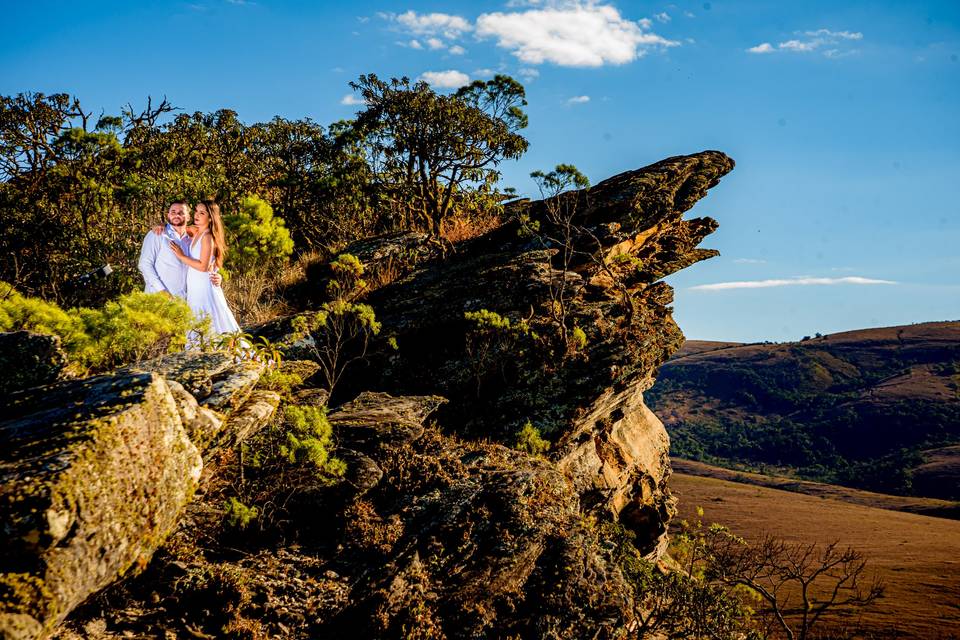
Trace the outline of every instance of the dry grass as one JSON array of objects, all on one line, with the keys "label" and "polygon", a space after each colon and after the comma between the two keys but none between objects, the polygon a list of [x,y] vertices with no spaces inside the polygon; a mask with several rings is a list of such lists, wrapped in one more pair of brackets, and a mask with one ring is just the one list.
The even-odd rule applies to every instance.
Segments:
[{"label": "dry grass", "polygon": [[[948,638],[960,636],[960,522],[852,504],[829,498],[808,496],[769,488],[677,473],[670,480],[671,489],[679,497],[680,517],[694,519],[696,506],[704,507],[704,522],[720,522],[748,539],[765,530],[790,541],[827,543],[837,540],[863,552],[870,568],[877,571],[887,586],[885,596],[865,610],[860,621],[865,628],[879,634],[895,629],[905,638]],[[840,625],[856,622],[835,617],[829,622]]]},{"label": "dry grass", "polygon": [[455,243],[477,237],[495,229],[503,224],[504,220],[501,216],[487,213],[466,217],[454,217],[443,222],[440,237],[451,243]]},{"label": "dry grass", "polygon": [[780,476],[775,476],[718,467],[701,462],[676,458],[672,458],[671,463],[675,471],[686,475],[706,477],[800,493],[817,497],[825,497],[870,507],[914,513],[930,516],[960,519],[960,502],[933,498],[900,496],[872,492],[835,485]]}]

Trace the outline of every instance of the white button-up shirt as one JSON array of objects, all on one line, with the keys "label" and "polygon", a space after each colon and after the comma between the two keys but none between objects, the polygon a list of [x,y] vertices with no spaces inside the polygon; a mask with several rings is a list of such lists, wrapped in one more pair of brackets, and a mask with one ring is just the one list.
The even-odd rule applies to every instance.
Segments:
[{"label": "white button-up shirt", "polygon": [[163,234],[158,235],[151,230],[147,233],[142,246],[138,267],[145,280],[145,292],[150,293],[164,291],[181,298],[186,298],[186,285],[188,266],[179,260],[169,245],[169,241],[178,242],[188,256],[191,239],[187,234],[180,236],[169,223],[165,226]]}]

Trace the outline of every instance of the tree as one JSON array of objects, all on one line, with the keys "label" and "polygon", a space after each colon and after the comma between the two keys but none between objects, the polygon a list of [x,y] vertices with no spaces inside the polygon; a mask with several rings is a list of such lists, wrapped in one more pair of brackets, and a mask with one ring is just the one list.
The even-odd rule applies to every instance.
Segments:
[{"label": "tree", "polygon": [[789,542],[777,538],[768,533],[762,533],[755,541],[749,542],[719,525],[713,525],[707,528],[697,527],[684,533],[697,556],[690,564],[694,571],[700,571],[707,582],[735,588],[743,587],[756,594],[766,606],[760,613],[769,616],[789,640],[808,640],[813,628],[827,612],[858,610],[870,604],[882,596],[884,588],[881,580],[866,573],[867,563],[862,553],[834,542],[825,545]]},{"label": "tree", "polygon": [[540,239],[548,246],[556,246],[559,252],[561,275],[550,283],[550,292],[551,302],[550,315],[558,327],[563,345],[568,345],[567,305],[570,294],[566,276],[576,251],[575,241],[583,232],[575,222],[580,200],[577,194],[563,195],[572,189],[582,190],[589,187],[589,180],[575,166],[568,164],[558,164],[552,172],[535,171],[530,174],[536,183],[544,203],[546,220],[549,224],[549,230],[540,230]]},{"label": "tree", "polygon": [[293,322],[296,339],[306,337],[327,383],[327,388],[331,396],[346,369],[353,363],[365,359],[371,339],[379,334],[381,327],[371,306],[353,301],[366,286],[362,278],[364,266],[356,257],[349,254],[342,254],[330,264],[332,277],[327,290],[335,299],[323,304],[318,311],[298,316]]},{"label": "tree", "polygon": [[386,202],[396,214],[402,227],[425,229],[435,236],[439,235],[444,221],[450,216],[459,193],[471,187],[491,187],[499,178],[498,166],[503,160],[519,158],[528,146],[528,141],[517,132],[528,124],[522,109],[526,104],[523,86],[508,76],[499,75],[488,81],[477,81],[450,95],[437,94],[423,81],[413,83],[406,77],[385,82],[371,74],[362,76],[350,86],[361,93],[366,106],[358,115],[355,127],[366,139],[372,165]]}]

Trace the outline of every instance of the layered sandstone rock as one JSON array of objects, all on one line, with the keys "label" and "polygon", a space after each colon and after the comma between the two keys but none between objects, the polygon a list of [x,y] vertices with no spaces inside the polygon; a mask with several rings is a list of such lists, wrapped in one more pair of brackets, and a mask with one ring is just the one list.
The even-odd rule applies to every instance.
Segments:
[{"label": "layered sandstone rock", "polygon": [[[508,204],[513,222],[484,235],[448,248],[427,245],[419,234],[397,234],[363,242],[345,249],[362,259],[371,273],[388,270],[393,256],[413,249],[419,259],[416,267],[366,297],[383,326],[381,334],[395,338],[400,350],[382,349],[342,384],[337,393],[343,398],[373,387],[398,394],[439,394],[450,400],[439,412],[440,424],[461,434],[509,443],[528,420],[555,444],[551,456],[578,489],[584,511],[618,519],[634,529],[644,550],[654,558],[662,549],[674,504],[667,487],[669,442],[662,424],[643,404],[642,392],[651,386],[657,367],[682,345],[683,335],[671,318],[672,289],[659,278],[718,253],[696,247],[718,225],[709,217],[685,219],[684,214],[733,167],[733,160],[718,151],[672,158],[609,178],[591,188],[561,195],[563,206],[575,212],[568,236],[551,221],[545,201]],[[476,355],[466,347],[471,326],[464,313],[485,310],[496,312],[515,324],[542,319],[536,330],[542,335],[553,330],[546,319],[562,285],[568,325],[580,327],[586,340],[576,353],[561,354],[526,336],[506,340],[479,374]],[[571,259],[565,262],[558,239],[565,239],[572,245]]]},{"label": "layered sandstone rock", "polygon": [[0,423],[0,528],[4,541],[0,555],[0,638],[36,638],[48,632],[85,598],[127,572],[144,566],[173,527],[196,487],[202,467],[200,453],[187,436],[168,386],[161,377],[149,374],[114,374],[38,388],[11,396]]}]

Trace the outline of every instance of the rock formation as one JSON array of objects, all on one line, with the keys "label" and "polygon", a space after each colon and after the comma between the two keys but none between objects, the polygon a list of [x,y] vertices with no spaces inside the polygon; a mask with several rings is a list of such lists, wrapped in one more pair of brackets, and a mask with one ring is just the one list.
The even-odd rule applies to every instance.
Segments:
[{"label": "rock formation", "polygon": [[[101,376],[28,389],[7,397],[0,423],[0,531],[4,541],[0,551],[0,639],[44,637],[84,599],[127,573],[141,570],[175,526],[198,485],[203,467],[201,451],[211,449],[226,420],[232,439],[245,437],[267,422],[278,402],[276,395],[265,391],[253,398],[250,393],[263,365],[235,362],[225,354],[191,355],[180,354]],[[177,380],[196,388],[200,404]]]},{"label": "rock formation", "polygon": [[[91,418],[66,412],[52,430],[39,416],[38,398],[56,393],[55,408],[88,393],[91,380],[26,391],[12,422],[0,423],[1,438],[30,437],[39,454],[18,445],[2,455],[4,521],[24,551],[2,556],[4,624],[0,638],[34,637],[47,632],[84,597],[146,559],[182,512],[180,524],[144,574],[111,587],[106,598],[73,614],[64,636],[106,623],[112,633],[143,635],[183,632],[196,637],[402,637],[416,631],[420,637],[621,637],[632,626],[637,605],[625,562],[629,552],[659,559],[672,509],[667,433],[642,402],[658,367],[684,340],[670,316],[671,290],[659,278],[716,253],[696,247],[717,225],[712,219],[682,217],[734,164],[723,153],[711,151],[668,159],[549,201],[508,204],[511,222],[479,237],[446,247],[416,232],[368,239],[347,249],[362,260],[377,288],[364,294],[382,324],[381,339],[329,396],[309,383],[284,393],[288,401],[308,407],[328,402],[336,455],[348,463],[342,479],[323,478],[315,468],[259,467],[230,445],[257,432],[280,401],[276,393],[254,388],[261,373],[257,364],[236,365],[219,355],[176,355],[114,374],[113,379],[152,390],[148,406],[117,393]],[[103,417],[153,411],[162,406],[164,418],[142,417],[141,434],[167,428],[166,446],[180,447],[181,482],[175,496],[156,495],[165,516],[148,519],[149,535],[140,536],[128,518],[122,548],[92,580],[60,580],[53,558],[64,545],[51,547],[44,518],[30,530],[15,504],[24,482],[52,488],[80,462],[49,466],[42,452]],[[262,494],[263,520],[242,539],[224,523],[223,504],[244,481]],[[514,449],[517,435],[528,422],[552,443],[545,456]],[[299,291],[318,304],[325,298],[324,269],[317,269]],[[183,508],[197,478],[197,452],[202,452],[209,483],[191,505]],[[285,318],[257,328],[259,334],[282,341],[292,322]],[[126,435],[102,431],[123,467]],[[310,356],[309,339],[287,345],[287,358]],[[485,327],[464,314],[485,312],[497,321]],[[111,521],[109,502],[89,516]],[[554,215],[557,205],[574,215],[564,223]],[[72,525],[60,540],[73,541],[80,525]],[[144,456],[166,456],[150,446]],[[158,462],[146,476],[164,473]],[[214,457],[224,461],[211,475]]]},{"label": "rock formation", "polygon": [[[584,511],[622,518],[635,529],[651,558],[658,555],[673,508],[666,481],[669,474],[668,439],[662,424],[643,404],[642,393],[652,385],[656,368],[683,344],[683,335],[670,317],[672,290],[658,279],[718,252],[696,247],[718,225],[710,218],[683,219],[684,214],[733,167],[733,161],[718,151],[672,158],[609,178],[589,189],[562,195],[572,209],[571,259],[563,265],[562,232],[548,214],[549,202],[521,202],[507,207],[516,221],[437,256],[425,257],[425,237],[417,233],[398,234],[346,248],[375,272],[402,252],[418,254],[421,265],[366,297],[383,325],[382,333],[396,338],[399,351],[386,350],[370,359],[370,366],[346,383],[345,397],[367,388],[398,394],[439,394],[450,400],[440,412],[440,424],[465,436],[490,438],[509,443],[527,420],[556,443],[550,456],[577,486]],[[530,318],[548,316],[563,282],[567,318],[583,330],[586,344],[572,357],[542,347],[523,337],[503,343],[482,372],[464,342],[470,327],[463,314],[486,309],[518,323]],[[522,217],[538,230],[523,233]]]}]

